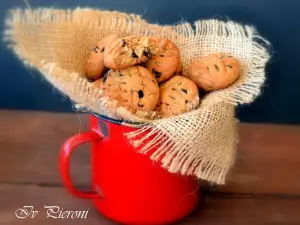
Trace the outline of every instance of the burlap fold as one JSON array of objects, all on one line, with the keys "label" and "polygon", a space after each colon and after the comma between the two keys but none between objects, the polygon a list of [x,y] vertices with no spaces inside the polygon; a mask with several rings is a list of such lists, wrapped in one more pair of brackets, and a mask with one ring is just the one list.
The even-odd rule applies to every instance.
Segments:
[{"label": "burlap fold", "polygon": [[[234,114],[235,106],[239,104],[250,103],[259,95],[265,79],[265,66],[270,57],[266,47],[269,43],[258,35],[254,27],[241,25],[231,21],[224,22],[216,20],[195,21],[194,27],[187,23],[174,26],[161,26],[147,22],[137,15],[86,8],[79,8],[72,10],[62,10],[42,8],[40,9],[13,9],[6,21],[5,37],[8,44],[22,61],[27,65],[40,71],[47,80],[56,88],[71,99],[78,106],[112,118],[125,120],[123,125],[130,125],[125,121],[144,122],[143,127],[134,132],[126,134],[128,138],[141,154],[157,148],[150,157],[154,160],[161,160],[163,166],[171,172],[194,175],[200,178],[220,184],[224,184],[226,176],[235,161],[237,141],[237,121]],[[122,35],[155,35],[171,39],[179,48],[183,65],[183,74],[186,75],[187,66],[198,57],[217,52],[224,52],[232,55],[240,60],[242,67],[242,73],[240,79],[233,85],[228,88],[210,93],[203,100],[199,108],[191,112],[174,117],[161,119],[157,118],[155,112],[138,112],[133,114],[124,108],[118,106],[117,102],[105,97],[101,91],[92,87],[83,75],[84,63],[88,54],[96,43],[102,38],[116,31]],[[155,139],[149,140],[148,137],[155,135]]]}]

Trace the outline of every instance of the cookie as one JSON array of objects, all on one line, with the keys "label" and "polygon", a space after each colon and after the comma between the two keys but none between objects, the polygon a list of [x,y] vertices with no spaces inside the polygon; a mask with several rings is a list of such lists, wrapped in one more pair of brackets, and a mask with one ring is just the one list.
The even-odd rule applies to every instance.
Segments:
[{"label": "cookie", "polygon": [[151,49],[153,56],[151,59],[146,62],[146,66],[149,71],[153,73],[158,83],[160,83],[170,78],[171,76],[176,74],[177,70],[180,64],[180,54],[178,49],[174,43],[168,39],[164,38],[150,37]]},{"label": "cookie", "polygon": [[194,109],[199,105],[200,101],[198,88],[196,84],[188,78],[181,76],[174,76],[160,86],[159,110],[163,117],[168,117],[174,115],[178,115],[183,113],[188,112]]},{"label": "cookie", "polygon": [[183,66],[181,62],[178,64],[176,71],[176,74],[181,74],[183,69]]},{"label": "cookie", "polygon": [[133,111],[143,111],[152,110],[156,107],[159,97],[159,89],[158,84],[151,73],[145,68],[140,66],[133,66],[124,69],[118,70],[114,70],[112,69],[107,72],[102,79],[102,84],[99,86],[104,90],[104,94],[115,100],[117,100],[119,104]]},{"label": "cookie", "polygon": [[110,45],[113,41],[119,37],[119,35],[117,34],[112,34],[103,39],[98,43],[90,54],[87,59],[84,67],[85,75],[88,79],[94,80],[98,79],[103,76],[105,70],[104,61],[104,51],[106,47]]},{"label": "cookie", "polygon": [[182,64],[180,63],[177,68],[175,72],[174,72],[172,76],[182,76]]},{"label": "cookie", "polygon": [[131,35],[133,36],[129,36],[115,40],[109,47],[105,49],[104,54],[104,65],[109,68],[114,69],[121,69],[138,64],[145,62],[152,56],[151,52],[149,48],[149,38],[144,36]]},{"label": "cookie", "polygon": [[225,88],[229,86],[235,82],[239,78],[241,69],[239,61],[235,58],[231,56],[226,55],[222,53],[215,53],[217,54],[212,54],[201,58],[196,60],[188,66],[188,77],[197,84],[199,88],[203,89],[206,91],[213,91]]}]

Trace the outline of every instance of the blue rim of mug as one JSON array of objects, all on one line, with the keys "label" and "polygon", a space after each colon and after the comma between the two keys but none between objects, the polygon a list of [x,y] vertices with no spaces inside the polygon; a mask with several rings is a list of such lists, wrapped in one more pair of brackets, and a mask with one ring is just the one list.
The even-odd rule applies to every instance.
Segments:
[{"label": "blue rim of mug", "polygon": [[120,125],[124,125],[123,123],[135,125],[140,125],[140,126],[144,125],[144,123],[138,122],[134,122],[123,120],[119,120],[108,117],[97,113],[89,113],[99,119],[102,119],[103,120],[111,123]]}]

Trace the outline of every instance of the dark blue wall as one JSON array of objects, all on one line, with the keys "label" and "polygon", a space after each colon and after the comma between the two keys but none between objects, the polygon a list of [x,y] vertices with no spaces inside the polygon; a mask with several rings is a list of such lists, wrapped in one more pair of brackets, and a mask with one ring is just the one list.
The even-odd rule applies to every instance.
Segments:
[{"label": "dark blue wall", "polygon": [[[151,23],[173,24],[183,19],[190,22],[198,19],[217,18],[229,18],[244,23],[255,25],[260,33],[273,44],[274,55],[267,69],[268,80],[262,96],[258,98],[256,102],[248,106],[238,108],[238,116],[241,121],[254,122],[300,124],[300,57],[298,57],[300,50],[300,28],[298,16],[300,12],[300,1],[296,0],[72,0],[27,0],[32,7],[91,7],[129,12],[143,15]],[[34,71],[28,71],[1,42],[0,47],[0,108],[63,111],[72,111],[70,103],[58,93]],[[2,21],[7,9],[14,7],[25,7],[24,0],[11,0],[7,2],[0,0],[0,13]],[[3,31],[3,21],[0,26]]]}]

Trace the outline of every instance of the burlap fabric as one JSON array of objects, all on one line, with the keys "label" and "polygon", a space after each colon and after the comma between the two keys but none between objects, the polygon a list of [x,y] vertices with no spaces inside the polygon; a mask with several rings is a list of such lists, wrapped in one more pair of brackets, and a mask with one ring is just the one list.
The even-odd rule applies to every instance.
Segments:
[{"label": "burlap fabric", "polygon": [[[161,26],[148,23],[137,15],[83,8],[78,8],[74,10],[61,10],[40,8],[42,9],[13,9],[6,21],[5,37],[8,44],[22,61],[23,63],[40,71],[44,77],[56,88],[71,99],[77,106],[112,118],[125,120],[123,125],[131,125],[125,121],[143,122],[143,127],[134,132],[125,134],[141,154],[157,148],[150,156],[154,161],[161,160],[163,166],[171,172],[194,175],[199,178],[224,185],[226,176],[235,162],[236,148],[238,139],[237,132],[237,121],[234,114],[236,105],[252,102],[259,94],[265,79],[265,66],[270,56],[265,46],[269,43],[259,36],[254,28],[250,26],[243,26],[231,21],[224,22],[216,20],[195,21],[194,26],[187,23],[171,26]],[[174,117],[159,120],[154,112],[138,112],[134,114],[119,106],[117,102],[107,98],[98,89],[94,89],[91,85],[83,76],[83,67],[87,55],[99,40],[114,32],[118,32],[124,35],[155,35],[171,39],[179,48],[183,65],[183,73],[186,74],[188,64],[198,57],[217,52],[222,52],[230,54],[239,59],[242,65],[242,73],[239,80],[229,88],[208,94],[203,100],[199,108],[191,112]]]}]

